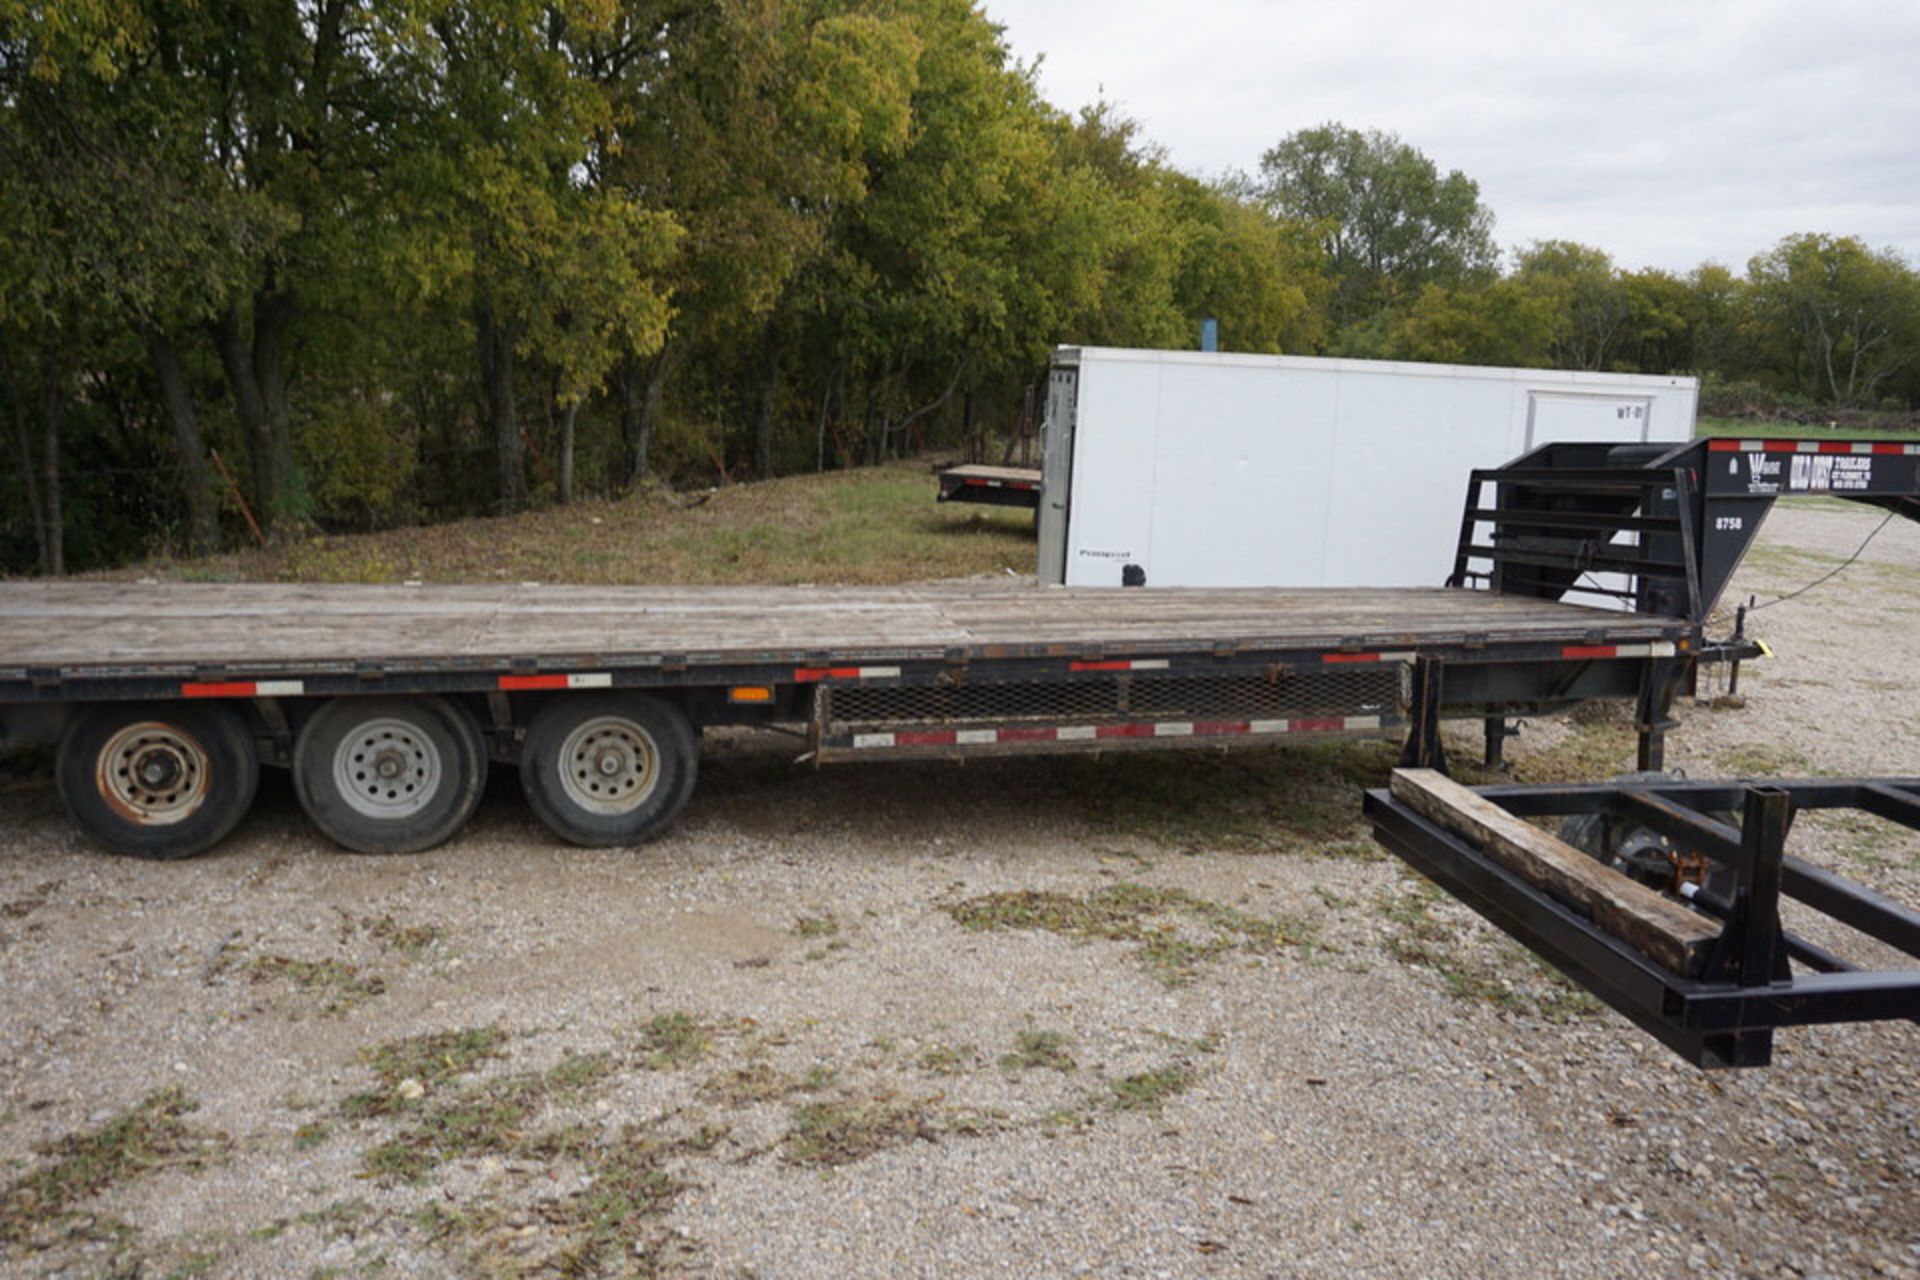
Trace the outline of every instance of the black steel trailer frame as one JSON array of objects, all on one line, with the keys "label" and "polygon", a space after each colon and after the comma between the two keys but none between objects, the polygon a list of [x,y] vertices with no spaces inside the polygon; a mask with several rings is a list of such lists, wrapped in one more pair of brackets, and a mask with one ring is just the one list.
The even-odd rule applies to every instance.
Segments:
[{"label": "black steel trailer frame", "polygon": [[[1605,697],[1635,699],[1641,769],[1660,769],[1673,699],[1702,663],[1759,655],[1743,634],[1709,638],[1707,616],[1775,498],[1787,493],[1834,493],[1920,518],[1920,443],[1702,440],[1679,446],[1552,445],[1473,477],[1447,588],[1134,592],[1057,588],[994,599],[986,587],[869,589],[550,589],[544,598],[495,588],[386,588],[376,601],[293,587],[225,588],[182,628],[191,586],[130,589],[77,583],[71,609],[25,585],[0,587],[0,623],[16,623],[0,658],[0,739],[60,738],[70,791],[94,785],[76,753],[104,735],[96,769],[109,792],[150,756],[167,804],[200,803],[170,783],[215,767],[200,738],[219,731],[242,770],[289,763],[316,793],[346,785],[348,755],[336,759],[337,778],[301,764],[301,743],[333,742],[316,721],[434,738],[440,763],[419,776],[423,796],[451,775],[464,785],[486,755],[574,786],[542,724],[639,787],[660,784],[659,761],[697,757],[697,730],[726,723],[797,728],[813,761],[1241,745],[1320,735],[1405,735],[1405,763],[1443,768],[1442,718],[1482,717],[1489,763],[1498,760],[1511,719]],[[668,822],[693,784],[690,758],[684,785],[620,831],[556,823],[567,839],[638,839]],[[1614,597],[1619,608],[1573,607],[1580,593]],[[165,857],[207,845],[181,835]],[[380,625],[371,639],[352,632],[356,619]],[[413,830],[391,847],[423,847]],[[388,847],[371,833],[357,847]]]},{"label": "black steel trailer frame", "polygon": [[[1776,1029],[1805,1025],[1920,1018],[1920,914],[1785,852],[1795,815],[1808,810],[1855,809],[1920,832],[1920,777],[1791,781],[1645,781],[1568,785],[1511,785],[1472,789],[1521,819],[1598,813],[1645,826],[1732,874],[1730,893],[1683,884],[1681,895],[1699,912],[1724,922],[1701,975],[1689,978],[1668,970],[1595,924],[1587,915],[1515,873],[1474,842],[1440,826],[1384,790],[1368,790],[1364,807],[1379,842],[1697,1067],[1759,1067],[1770,1063]],[[1779,905],[1789,898],[1891,948],[1915,962],[1901,970],[1867,970],[1783,927]],[[1739,812],[1739,828],[1713,816]]]}]

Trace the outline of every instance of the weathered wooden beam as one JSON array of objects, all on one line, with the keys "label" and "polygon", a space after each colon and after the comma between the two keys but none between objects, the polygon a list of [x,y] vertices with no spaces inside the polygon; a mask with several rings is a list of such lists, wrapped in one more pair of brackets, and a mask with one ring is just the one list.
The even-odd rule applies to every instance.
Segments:
[{"label": "weathered wooden beam", "polygon": [[1471,840],[1504,867],[1546,891],[1565,904],[1585,912],[1595,924],[1663,966],[1685,976],[1698,976],[1722,925],[1693,912],[1510,813],[1436,771],[1420,769],[1395,769],[1390,784],[1393,797],[1451,832]]}]

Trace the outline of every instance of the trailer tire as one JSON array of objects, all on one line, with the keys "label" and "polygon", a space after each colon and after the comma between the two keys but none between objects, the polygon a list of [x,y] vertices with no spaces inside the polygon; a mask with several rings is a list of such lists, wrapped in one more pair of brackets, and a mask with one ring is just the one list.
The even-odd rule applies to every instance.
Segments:
[{"label": "trailer tire", "polygon": [[681,811],[693,791],[698,771],[698,740],[685,714],[677,706],[646,695],[573,695],[554,698],[534,715],[525,740],[521,764],[522,785],[530,806],[548,828],[563,839],[586,848],[638,844],[660,831]]},{"label": "trailer tire", "polygon": [[419,853],[445,842],[469,820],[484,790],[488,755],[477,723],[463,708],[437,697],[342,697],[327,702],[305,723],[294,749],[292,767],[295,790],[308,817],[321,832],[350,851],[367,854]]},{"label": "trailer tire", "polygon": [[259,761],[254,739],[242,717],[231,708],[208,703],[102,704],[86,710],[70,726],[59,747],[57,769],[58,791],[75,822],[106,849],[117,854],[154,860],[181,860],[204,852],[226,836],[247,812],[258,788]]}]

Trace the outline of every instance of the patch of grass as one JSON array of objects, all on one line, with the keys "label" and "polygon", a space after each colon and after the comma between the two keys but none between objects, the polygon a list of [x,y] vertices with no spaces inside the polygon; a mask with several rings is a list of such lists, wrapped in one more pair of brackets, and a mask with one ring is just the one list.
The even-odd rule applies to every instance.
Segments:
[{"label": "patch of grass", "polygon": [[1029,514],[934,502],[936,482],[923,462],[898,463],[725,487],[692,500],[654,487],[618,501],[587,500],[506,517],[475,519],[361,535],[323,536],[189,562],[158,561],[114,572],[113,577],[238,581],[424,582],[529,581],[607,584],[881,584],[1034,570],[1035,550]]},{"label": "patch of grass", "polygon": [[1774,743],[1752,743],[1721,749],[1714,757],[1716,766],[1728,775],[1742,777],[1805,776],[1815,771],[1807,756],[1795,749]]},{"label": "patch of grass", "polygon": [[1507,1013],[1538,1016],[1552,1022],[1564,1023],[1599,1014],[1603,1004],[1517,944],[1502,938],[1494,945],[1491,957],[1474,950],[1452,925],[1433,914],[1440,895],[1431,881],[1412,881],[1407,891],[1381,902],[1382,913],[1397,927],[1383,942],[1388,954],[1401,963],[1426,969],[1438,977],[1449,997],[1469,1002],[1489,1004]]},{"label": "patch of grass", "polygon": [[794,936],[806,939],[820,939],[834,937],[839,933],[839,923],[830,914],[820,916],[804,916],[796,919],[791,929]]},{"label": "patch of grass", "polygon": [[1033,1069],[1046,1069],[1064,1073],[1073,1071],[1077,1065],[1067,1047],[1067,1040],[1064,1034],[1056,1031],[1029,1029],[1020,1032],[1016,1037],[1014,1049],[999,1059],[999,1068],[1011,1074]]},{"label": "patch of grass", "polygon": [[660,1071],[678,1068],[699,1059],[712,1047],[709,1031],[689,1014],[677,1011],[655,1016],[642,1027],[639,1038],[640,1062],[649,1071]]},{"label": "patch of grass", "polygon": [[887,1148],[920,1139],[931,1140],[937,1137],[930,1100],[903,1097],[884,1089],[867,1094],[849,1093],[799,1106],[791,1113],[789,1129],[781,1145],[782,1158],[793,1164],[831,1166],[848,1164]]},{"label": "patch of grass", "polygon": [[1110,1103],[1117,1109],[1125,1111],[1158,1111],[1166,1100],[1187,1090],[1197,1077],[1195,1071],[1186,1064],[1177,1062],[1109,1081]]},{"label": "patch of grass", "polygon": [[578,1188],[559,1196],[538,1192],[539,1233],[530,1242],[517,1227],[506,1198],[486,1195],[457,1202],[435,1200],[414,1213],[413,1220],[437,1246],[464,1245],[466,1274],[481,1276],[652,1276],[678,1273],[686,1257],[699,1249],[696,1242],[664,1228],[664,1217],[690,1183],[674,1170],[687,1157],[709,1153],[728,1135],[726,1128],[698,1123],[671,1137],[660,1133],[656,1125],[628,1124],[615,1133],[596,1134],[558,1144],[555,1134],[529,1147],[551,1160],[558,1145],[565,1145],[565,1158],[578,1163],[581,1171]]},{"label": "patch of grass", "polygon": [[384,993],[386,988],[384,979],[345,962],[329,959],[313,961],[272,954],[252,957],[243,970],[254,983],[286,982],[303,993],[318,995],[322,1014],[340,1016],[367,1001]]},{"label": "patch of grass", "polygon": [[188,1254],[165,1272],[165,1280],[194,1280],[211,1274],[221,1257],[217,1252],[205,1251],[196,1251]]},{"label": "patch of grass", "polygon": [[371,1205],[363,1198],[355,1197],[331,1202],[321,1208],[301,1213],[296,1221],[317,1227],[322,1235],[332,1238],[351,1236],[358,1227],[372,1218],[374,1212]]},{"label": "patch of grass", "polygon": [[293,1146],[296,1151],[304,1151],[311,1150],[323,1144],[331,1135],[331,1127],[323,1121],[311,1121],[298,1126],[293,1136]]},{"label": "patch of grass", "polygon": [[204,1131],[183,1119],[198,1107],[180,1087],[157,1091],[99,1127],[74,1133],[36,1149],[46,1160],[0,1191],[0,1242],[25,1242],[51,1222],[64,1218],[76,1204],[164,1167],[200,1168],[212,1162],[228,1143],[225,1135]]},{"label": "patch of grass", "polygon": [[1898,426],[1888,427],[1846,424],[1830,429],[1824,426],[1776,421],[1755,421],[1742,418],[1700,417],[1696,422],[1695,436],[1732,436],[1752,439],[1789,438],[1793,439],[1850,438],[1898,440],[1917,440],[1920,436],[1909,427]]},{"label": "patch of grass", "polygon": [[1478,754],[1454,753],[1454,772],[1468,785],[1498,782],[1585,782],[1612,777],[1634,770],[1637,742],[1630,703],[1623,700],[1596,700],[1573,707],[1565,716],[1567,731],[1561,741],[1548,748],[1534,748],[1514,758],[1511,778],[1485,770],[1478,763]]},{"label": "patch of grass", "polygon": [[1161,980],[1176,986],[1191,980],[1203,963],[1231,951],[1265,953],[1311,940],[1314,930],[1301,922],[1260,917],[1196,897],[1181,890],[1122,881],[1081,896],[1049,891],[1009,891],[976,896],[949,907],[949,914],[964,928],[978,931],[1004,929],[1042,929],[1082,941],[1101,940],[1133,943],[1140,961]]},{"label": "patch of grass", "polygon": [[600,1054],[569,1055],[547,1071],[516,1074],[468,1084],[427,1101],[398,1135],[368,1152],[363,1165],[375,1177],[418,1182],[436,1167],[452,1160],[488,1154],[510,1154],[528,1148],[534,1119],[549,1104],[571,1101],[612,1071],[612,1059]]},{"label": "patch of grass", "polygon": [[[447,1081],[471,1073],[488,1060],[498,1057],[509,1036],[505,1030],[491,1026],[429,1033],[394,1041],[364,1052],[362,1056],[381,1083],[381,1089],[351,1095],[340,1104],[339,1111],[344,1118],[356,1120],[416,1109],[425,1097]],[[401,1089],[407,1080],[418,1083],[420,1090]]]},{"label": "patch of grass", "polygon": [[1057,766],[1067,780],[1062,788],[1090,824],[1107,832],[1144,838],[1183,852],[1290,852],[1310,855],[1362,841],[1367,831],[1360,817],[1360,793],[1368,787],[1385,786],[1398,750],[1393,744],[1375,741],[1345,741],[1284,748],[1258,748],[1219,754],[1186,753],[1176,759],[1153,753],[1062,760]]},{"label": "patch of grass", "polygon": [[921,1069],[936,1075],[955,1075],[962,1074],[980,1064],[980,1054],[976,1046],[970,1043],[960,1045],[932,1044],[922,1052],[918,1060]]},{"label": "patch of grass", "polygon": [[681,1152],[682,1144],[661,1141],[630,1125],[592,1161],[585,1187],[561,1199],[545,1212],[549,1229],[560,1233],[565,1242],[546,1262],[547,1267],[561,1276],[654,1274],[673,1243],[658,1224],[688,1184],[667,1169],[668,1158]]},{"label": "patch of grass", "polygon": [[394,952],[409,961],[416,961],[427,952],[444,941],[447,932],[439,926],[427,924],[404,925],[396,921],[391,914],[384,914],[376,918],[364,919],[359,922],[362,929],[379,943],[383,950]]},{"label": "patch of grass", "polygon": [[728,1107],[747,1107],[779,1099],[801,1090],[801,1082],[779,1071],[763,1060],[756,1060],[722,1072],[706,1080],[701,1087],[702,1097]]},{"label": "patch of grass", "polygon": [[1081,1132],[1091,1127],[1092,1118],[1083,1107],[1070,1105],[1059,1105],[1048,1108],[1032,1122],[1041,1132],[1050,1136],[1068,1132]]}]

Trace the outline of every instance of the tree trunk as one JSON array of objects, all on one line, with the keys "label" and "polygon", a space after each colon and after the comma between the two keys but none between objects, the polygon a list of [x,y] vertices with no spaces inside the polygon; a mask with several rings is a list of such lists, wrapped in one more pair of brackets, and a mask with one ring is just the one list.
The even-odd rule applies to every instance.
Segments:
[{"label": "tree trunk", "polygon": [[237,304],[230,304],[221,314],[214,327],[216,345],[234,402],[236,415],[249,448],[253,496],[256,507],[267,510],[272,499],[272,474],[268,464],[270,452],[263,434],[268,430],[266,411],[253,378]]},{"label": "tree trunk", "polygon": [[826,388],[823,392],[816,429],[816,474],[823,473],[825,468],[826,438],[838,377],[837,367],[829,376]]},{"label": "tree trunk", "polygon": [[44,574],[48,559],[44,506],[41,500],[38,472],[31,435],[30,415],[25,396],[10,375],[7,381],[12,411],[11,415],[35,541],[37,567]]},{"label": "tree trunk", "polygon": [[43,458],[42,503],[44,531],[41,543],[42,569],[47,575],[58,576],[65,573],[60,461],[61,429],[67,395],[53,364],[49,360],[43,371],[44,379],[41,396],[41,423]]},{"label": "tree trunk", "polygon": [[561,411],[559,452],[558,501],[563,505],[571,503],[574,495],[575,425],[581,402],[575,398],[563,406]]},{"label": "tree trunk", "polygon": [[513,390],[513,337],[510,326],[501,323],[489,302],[482,300],[475,306],[476,328],[485,414],[495,445],[498,470],[498,507],[507,514],[524,509],[528,495],[521,438],[515,413]]},{"label": "tree trunk", "polygon": [[296,309],[292,296],[284,291],[262,291],[255,296],[253,321],[252,372],[265,414],[266,440],[276,502],[268,511],[270,527],[300,522],[306,515],[297,479],[287,387],[286,336]]},{"label": "tree trunk", "polygon": [[773,438],[778,396],[781,361],[781,346],[777,337],[769,330],[765,346],[760,403],[755,422],[753,439],[754,461],[754,473],[758,479],[765,480],[773,478]]},{"label": "tree trunk", "polygon": [[643,377],[640,362],[630,356],[623,364],[619,380],[621,399],[621,429],[624,457],[624,487],[630,489],[641,483],[649,472],[651,443],[659,420],[665,387],[672,369],[677,366],[677,347],[671,343],[661,349],[647,366]]},{"label": "tree trunk", "polygon": [[622,360],[615,379],[619,399],[618,418],[621,447],[621,464],[616,480],[621,493],[629,492],[644,480],[649,442],[646,437],[648,426],[644,418],[643,398],[638,361],[630,355]]},{"label": "tree trunk", "polygon": [[165,333],[151,323],[143,325],[144,335],[173,430],[173,437],[189,519],[188,550],[200,554],[212,550],[217,542],[217,510],[206,464],[206,449],[175,346]]}]

